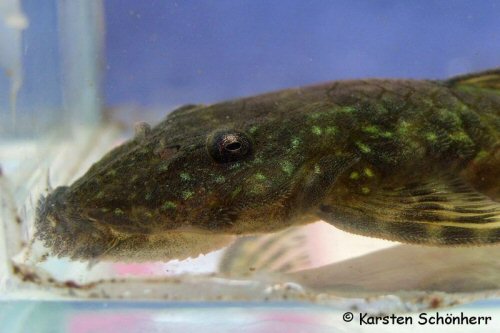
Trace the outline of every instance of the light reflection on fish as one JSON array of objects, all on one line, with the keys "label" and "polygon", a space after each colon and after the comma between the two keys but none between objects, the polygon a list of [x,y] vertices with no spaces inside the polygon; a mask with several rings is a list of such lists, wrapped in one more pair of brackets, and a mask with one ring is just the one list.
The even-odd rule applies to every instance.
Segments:
[{"label": "light reflection on fish", "polygon": [[492,244],[500,242],[500,69],[443,80],[386,80],[376,79],[341,81],[283,91],[206,106],[198,105],[186,106],[175,111],[156,127],[140,125],[134,139],[111,151],[71,186],[59,187],[41,201],[36,222],[36,235],[56,256],[68,256],[75,259],[142,260],[162,260],[194,256],[225,246],[238,235],[268,233],[322,219],[337,227],[353,233],[409,243],[447,246]]}]

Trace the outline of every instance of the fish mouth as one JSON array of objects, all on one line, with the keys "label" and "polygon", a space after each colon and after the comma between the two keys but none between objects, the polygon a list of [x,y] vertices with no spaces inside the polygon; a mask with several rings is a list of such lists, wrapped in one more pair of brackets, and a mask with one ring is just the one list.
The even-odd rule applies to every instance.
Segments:
[{"label": "fish mouth", "polygon": [[67,201],[67,194],[70,187],[58,187],[46,197],[42,197],[39,202],[35,224],[35,238],[43,242],[44,246],[49,248],[51,254],[58,257],[69,257],[72,259],[82,259],[97,258],[109,248],[108,244],[112,241],[112,237],[109,228],[104,228],[91,219],[85,218],[80,214],[77,213]]}]

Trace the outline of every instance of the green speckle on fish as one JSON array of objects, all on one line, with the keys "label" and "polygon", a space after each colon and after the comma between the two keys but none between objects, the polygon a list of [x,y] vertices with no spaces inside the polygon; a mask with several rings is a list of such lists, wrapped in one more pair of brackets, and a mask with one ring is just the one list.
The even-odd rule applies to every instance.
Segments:
[{"label": "green speckle on fish", "polygon": [[435,133],[431,132],[427,133],[425,135],[426,140],[427,140],[431,142],[436,142],[438,137],[437,136]]},{"label": "green speckle on fish", "polygon": [[337,130],[335,126],[327,126],[325,130],[325,134],[329,135],[333,135],[336,134]]},{"label": "green speckle on fish", "polygon": [[316,164],[314,167],[314,173],[316,174],[320,174],[321,172],[321,168],[320,166]]},{"label": "green speckle on fish", "polygon": [[181,173],[180,174],[180,178],[184,181],[188,181],[192,179],[189,173],[183,172]]},{"label": "green speckle on fish", "polygon": [[289,175],[292,175],[294,168],[293,164],[289,161],[284,161],[282,162],[281,163],[281,167],[282,171]]},{"label": "green speckle on fish", "polygon": [[192,191],[187,190],[182,192],[182,198],[185,200],[187,200],[191,198],[192,196],[193,198],[194,192]]},{"label": "green speckle on fish", "polygon": [[160,164],[158,168],[158,169],[160,172],[167,171],[168,171],[169,167],[169,164],[167,163],[162,163],[164,164]]},{"label": "green speckle on fish", "polygon": [[365,168],[364,170],[364,174],[368,177],[370,178],[374,176],[373,171],[369,168]]},{"label": "green speckle on fish", "polygon": [[312,133],[314,133],[316,135],[321,135],[322,133],[322,129],[318,126],[313,126],[311,129]]},{"label": "green speckle on fish", "polygon": [[294,149],[298,148],[301,142],[301,140],[297,137],[293,137],[291,141],[291,148]]},{"label": "green speckle on fish", "polygon": [[409,124],[409,123],[405,121],[401,121],[397,129],[398,133],[402,134],[400,135],[404,135],[408,134],[410,125]]},{"label": "green speckle on fish", "polygon": [[370,134],[376,135],[380,134],[381,130],[377,127],[373,125],[369,125],[362,128],[363,131]]},{"label": "green speckle on fish", "polygon": [[355,107],[347,106],[343,107],[342,107],[341,111],[344,112],[349,113],[353,113],[357,111]]},{"label": "green speckle on fish", "polygon": [[260,181],[263,181],[267,179],[267,177],[261,173],[257,173],[255,176],[256,179]]},{"label": "green speckle on fish", "polygon": [[360,172],[354,171],[352,173],[351,171],[350,178],[350,179],[355,180],[359,179],[360,176],[359,173]]},{"label": "green speckle on fish", "polygon": [[165,210],[175,209],[177,206],[174,202],[170,201],[165,201],[162,206],[162,209]]},{"label": "green speckle on fish", "polygon": [[220,184],[224,183],[226,179],[225,178],[225,177],[221,175],[217,175],[215,178],[215,182],[219,184]]},{"label": "green speckle on fish", "polygon": [[362,142],[358,141],[357,140],[356,145],[362,153],[363,153],[367,154],[371,152],[371,148],[366,144]]},{"label": "green speckle on fish", "polygon": [[473,144],[472,140],[470,138],[466,133],[462,132],[456,132],[458,133],[454,133],[450,134],[450,139],[453,141],[457,141],[463,143]]},{"label": "green speckle on fish", "polygon": [[252,126],[249,128],[249,133],[252,134],[256,132],[258,128],[258,126],[254,126],[256,125]]},{"label": "green speckle on fish", "polygon": [[317,119],[321,117],[322,115],[322,113],[320,112],[315,112],[311,114],[310,118],[313,119]]}]

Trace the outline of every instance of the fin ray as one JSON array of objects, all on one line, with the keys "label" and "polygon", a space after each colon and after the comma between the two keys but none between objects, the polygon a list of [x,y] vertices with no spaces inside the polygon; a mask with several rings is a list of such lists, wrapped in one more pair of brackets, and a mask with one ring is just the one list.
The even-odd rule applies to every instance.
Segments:
[{"label": "fin ray", "polygon": [[223,257],[219,265],[219,271],[228,274],[245,274],[251,271],[284,272],[294,271],[306,268],[310,265],[311,259],[307,250],[308,236],[306,227],[292,227],[277,233],[242,237],[237,240],[226,249]]},{"label": "fin ray", "polygon": [[368,196],[364,195],[351,195],[347,201],[342,199],[328,200],[320,206],[319,216],[331,224],[349,232],[370,236],[411,243],[434,245],[471,245],[490,244],[500,242],[500,203],[476,191],[459,179],[446,177],[436,177],[434,181],[423,183],[414,183],[402,187],[386,188],[375,191]]}]

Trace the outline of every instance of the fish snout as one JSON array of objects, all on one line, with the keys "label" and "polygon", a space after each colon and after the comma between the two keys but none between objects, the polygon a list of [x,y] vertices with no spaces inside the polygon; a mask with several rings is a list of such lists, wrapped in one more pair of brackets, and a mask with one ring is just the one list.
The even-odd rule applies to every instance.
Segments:
[{"label": "fish snout", "polygon": [[35,223],[35,238],[41,240],[47,248],[51,249],[51,254],[60,257],[67,256],[75,259],[90,258],[95,258],[105,251],[106,247],[110,240],[110,234],[97,226],[94,221],[84,218],[67,199],[69,187],[58,187],[50,194],[46,198],[42,198],[38,207],[37,216]]}]

